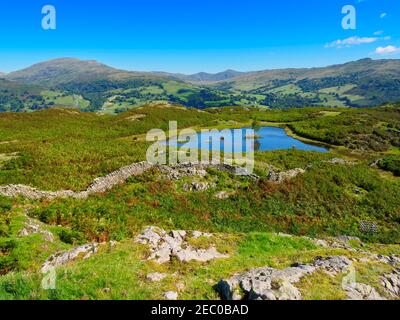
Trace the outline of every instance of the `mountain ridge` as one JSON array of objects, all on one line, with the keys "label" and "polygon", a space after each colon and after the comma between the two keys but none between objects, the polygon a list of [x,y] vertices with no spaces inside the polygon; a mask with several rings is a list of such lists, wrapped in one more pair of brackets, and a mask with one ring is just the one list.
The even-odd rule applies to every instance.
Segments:
[{"label": "mountain ridge", "polygon": [[[160,72],[142,72],[117,69],[94,60],[81,60],[74,58],[60,58],[38,63],[31,66],[2,76],[5,80],[14,82],[14,91],[21,92],[15,88],[19,84],[26,86],[38,86],[48,90],[56,90],[61,95],[77,96],[82,101],[90,101],[86,111],[99,111],[118,113],[154,101],[165,101],[195,108],[234,106],[282,108],[313,106],[344,107],[358,107],[379,105],[383,103],[400,101],[400,59],[387,59],[375,60],[368,58],[325,67],[274,69],[257,71],[242,72],[230,69],[216,73],[201,72],[189,75]],[[40,99],[26,100],[26,95],[11,95],[6,92],[1,93],[0,83],[0,93],[7,96],[3,101],[8,107],[1,106],[2,111],[12,108],[20,110],[41,108]],[[48,97],[46,107],[63,99],[52,100]],[[32,101],[27,104],[19,100]],[[11,84],[3,83],[7,87]],[[81,102],[86,106],[87,102]]]}]

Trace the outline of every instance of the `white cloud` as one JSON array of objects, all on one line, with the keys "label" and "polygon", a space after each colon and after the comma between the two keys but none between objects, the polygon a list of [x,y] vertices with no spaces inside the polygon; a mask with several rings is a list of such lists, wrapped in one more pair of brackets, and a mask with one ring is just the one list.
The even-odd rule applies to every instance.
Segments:
[{"label": "white cloud", "polygon": [[400,48],[390,45],[385,47],[380,47],[376,48],[375,53],[381,55],[386,55],[395,53],[400,52]]},{"label": "white cloud", "polygon": [[382,30],[380,30],[373,33],[375,35],[381,35],[385,32]]},{"label": "white cloud", "polygon": [[349,47],[355,45],[366,44],[375,42],[379,40],[379,38],[375,37],[362,37],[354,36],[344,39],[339,39],[325,45],[326,48],[338,48]]},{"label": "white cloud", "polygon": [[386,17],[387,15],[387,13],[381,13],[380,16],[381,19]]}]

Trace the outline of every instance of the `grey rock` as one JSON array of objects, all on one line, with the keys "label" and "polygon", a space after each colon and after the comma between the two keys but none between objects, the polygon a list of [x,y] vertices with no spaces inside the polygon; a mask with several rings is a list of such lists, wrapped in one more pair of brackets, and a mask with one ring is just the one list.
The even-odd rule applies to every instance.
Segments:
[{"label": "grey rock", "polygon": [[167,235],[165,231],[157,227],[153,226],[149,226],[144,229],[144,231],[135,238],[135,242],[141,243],[144,244],[149,244],[153,246],[157,245],[163,236]]},{"label": "grey rock", "polygon": [[327,162],[333,164],[338,164],[345,165],[354,164],[354,162],[350,161],[340,158],[334,158],[332,159],[325,162]]},{"label": "grey rock", "polygon": [[[150,226],[144,229],[144,231],[135,238],[135,242],[145,244],[150,246],[150,255],[148,259],[160,264],[168,262],[173,258],[175,258],[182,262],[196,261],[203,262],[209,261],[215,259],[228,257],[229,256],[218,252],[215,247],[212,246],[207,249],[200,249],[194,248],[186,241],[189,237],[188,232],[181,230],[174,230],[167,234],[167,232],[157,227]],[[197,238],[202,236],[211,238],[212,234],[200,232],[201,231],[191,231],[192,238]]]},{"label": "grey rock", "polygon": [[184,191],[197,191],[199,192],[208,190],[211,186],[208,182],[200,182],[194,181],[190,183],[185,183],[183,187]]},{"label": "grey rock", "polygon": [[324,269],[325,272],[332,275],[341,272],[345,271],[348,267],[352,265],[352,264],[351,260],[344,256],[335,256],[331,257],[323,258],[317,257],[314,262],[314,266],[317,267]]},{"label": "grey rock", "polygon": [[206,237],[208,238],[214,236],[210,233],[206,233],[198,231],[194,230],[196,231],[192,231],[192,238],[196,239],[202,237]]},{"label": "grey rock", "polygon": [[226,191],[222,191],[218,192],[216,195],[215,193],[215,198],[221,200],[228,199],[231,195],[231,193]]},{"label": "grey rock", "polygon": [[174,291],[169,291],[164,294],[164,298],[167,300],[177,300],[178,298],[178,293]]},{"label": "grey rock", "polygon": [[215,247],[212,247],[208,249],[194,249],[193,247],[189,246],[184,249],[177,250],[174,254],[179,261],[182,262],[188,262],[194,260],[194,261],[205,262],[215,259],[226,258],[228,257],[228,255],[222,254],[217,251]]},{"label": "grey rock", "polygon": [[75,248],[68,251],[59,252],[49,257],[41,267],[40,272],[45,273],[51,269],[51,268],[63,265],[75,260],[81,257],[85,259],[89,258],[90,256],[98,251],[99,243],[89,243],[91,244],[86,244]]},{"label": "grey rock", "polygon": [[267,176],[267,179],[274,182],[281,183],[288,180],[292,179],[301,174],[304,174],[306,170],[299,168],[289,170],[280,172],[276,171],[270,170]]},{"label": "grey rock", "polygon": [[[335,256],[322,259],[318,256],[312,264],[295,264],[291,267],[286,268],[281,270],[268,267],[257,268],[243,273],[234,274],[230,279],[223,279],[217,283],[216,289],[220,294],[223,299],[230,300],[240,300],[246,298],[252,300],[298,300],[302,299],[300,291],[293,285],[301,280],[304,276],[309,275],[319,269],[323,270],[330,274],[334,274],[345,271],[347,267],[351,265],[351,261],[347,258],[342,256]],[[370,292],[371,296],[375,292]]]},{"label": "grey rock", "polygon": [[350,300],[385,300],[374,288],[368,285],[361,283],[353,283],[353,284],[344,288],[347,293],[347,299]]},{"label": "grey rock", "polygon": [[314,272],[315,267],[308,265],[297,265],[299,266],[286,268],[282,270],[266,267],[254,269],[247,272],[234,275],[233,277],[227,280],[221,280],[217,285],[217,290],[221,295],[222,298],[228,300],[239,300],[247,297],[251,300],[301,300],[301,294],[299,290],[292,285],[297,282],[306,275]]},{"label": "grey rock", "polygon": [[400,297],[400,268],[396,268],[393,272],[389,274],[385,274],[381,279],[384,290],[391,296],[398,298]]},{"label": "grey rock", "polygon": [[28,218],[26,222],[25,223],[25,227],[21,230],[20,231],[18,235],[21,237],[25,237],[34,234],[41,234],[44,238],[46,241],[53,242],[54,238],[53,234],[49,231],[42,228],[41,224],[37,221],[33,220],[35,219]]},{"label": "grey rock", "polygon": [[159,282],[164,279],[167,275],[162,273],[154,272],[156,273],[151,273],[146,276],[146,279],[153,282]]}]

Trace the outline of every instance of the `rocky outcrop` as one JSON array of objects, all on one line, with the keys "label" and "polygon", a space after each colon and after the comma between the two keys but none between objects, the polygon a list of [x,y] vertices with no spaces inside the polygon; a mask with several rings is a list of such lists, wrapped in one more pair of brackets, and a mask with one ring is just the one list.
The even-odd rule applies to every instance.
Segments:
[{"label": "rocky outcrop", "polygon": [[25,223],[24,228],[20,230],[21,231],[17,234],[21,237],[25,237],[34,234],[41,234],[46,241],[52,242],[54,241],[54,237],[52,233],[42,228],[40,223],[30,218],[29,217]]},{"label": "rocky outcrop", "polygon": [[274,182],[281,183],[288,180],[292,179],[301,174],[305,174],[305,170],[300,168],[296,168],[289,170],[280,172],[278,171],[270,170],[268,174],[267,175],[267,179]]},{"label": "rocky outcrop", "polygon": [[361,283],[354,283],[352,284],[343,288],[347,293],[347,300],[385,300],[374,288],[368,285]]},{"label": "rocky outcrop", "polygon": [[216,193],[214,197],[217,199],[222,200],[224,200],[229,198],[235,193],[231,192],[225,191],[221,191],[217,193]]},{"label": "rocky outcrop", "polygon": [[340,158],[334,158],[325,162],[333,164],[347,165],[351,165],[355,163],[352,161],[347,160]]},{"label": "rocky outcrop", "polygon": [[152,273],[151,273],[146,276],[146,279],[152,282],[159,282],[164,279],[167,275],[162,273],[156,272]]},{"label": "rocky outcrop", "polygon": [[331,275],[342,272],[351,265],[351,261],[347,258],[343,256],[332,256],[334,257],[323,258],[317,257],[313,264],[295,264],[291,267],[286,268],[281,270],[268,267],[254,269],[247,272],[237,274],[226,280],[221,280],[216,287],[222,298],[228,300],[240,300],[244,299],[255,300],[301,300],[301,292],[293,285],[300,281],[302,277],[309,275],[318,270],[322,270]]},{"label": "rocky outcrop", "polygon": [[196,164],[190,163],[184,163],[173,166],[157,166],[167,179],[172,180],[177,180],[189,176],[198,176],[203,177],[207,175],[207,169],[211,168],[220,171],[222,171],[239,176],[245,176],[257,179],[260,177],[248,172],[246,168],[241,167],[223,163],[200,163]]},{"label": "rocky outcrop", "polygon": [[344,256],[334,256],[332,257],[325,258],[317,257],[314,262],[312,266],[322,269],[327,273],[330,275],[334,275],[340,272],[341,272],[345,271],[348,267],[352,265],[352,263],[350,259]]},{"label": "rocky outcrop", "polygon": [[81,258],[86,259],[90,257],[94,254],[98,252],[99,248],[107,245],[111,247],[115,245],[115,241],[111,241],[107,243],[90,243],[83,245],[77,247],[67,251],[62,251],[52,255],[45,261],[41,267],[40,272],[44,273],[48,272],[51,268],[57,267],[71,262],[77,260]]},{"label": "rocky outcrop", "polygon": [[213,185],[207,182],[202,182],[194,181],[190,183],[185,183],[183,186],[183,190],[186,191],[199,191],[197,192],[205,191],[212,187],[213,187]]},{"label": "rocky outcrop", "polygon": [[168,291],[164,293],[164,298],[167,300],[177,300],[178,298],[178,293],[174,291]]},{"label": "rocky outcrop", "polygon": [[41,267],[41,273],[45,273],[51,269],[51,268],[59,266],[64,265],[79,258],[87,259],[93,254],[98,251],[99,243],[89,243],[91,244],[86,244],[75,248],[70,250],[57,253],[49,257]]},{"label": "rocky outcrop", "polygon": [[396,268],[392,273],[384,275],[382,278],[382,284],[385,291],[386,292],[391,296],[398,298],[400,297],[400,268]]},{"label": "rocky outcrop", "polygon": [[[317,239],[306,237],[302,237],[309,240],[316,245],[327,248],[333,248],[344,249],[350,252],[355,253],[361,254],[365,257],[358,258],[359,261],[364,262],[373,260],[379,262],[385,263],[395,267],[400,265],[400,257],[396,255],[384,256],[386,255],[372,253],[363,249],[362,248],[364,245],[358,237],[350,236],[341,236],[337,237],[332,237],[324,239]],[[361,248],[357,248],[352,247],[348,241],[356,241],[360,244]]]},{"label": "rocky outcrop", "polygon": [[304,275],[313,273],[315,269],[313,266],[301,265],[302,266],[292,267],[281,270],[268,267],[254,269],[247,272],[235,275],[227,280],[221,280],[217,285],[217,290],[223,299],[228,300],[240,300],[244,299],[255,300],[301,300],[301,294],[299,290],[292,285],[299,281]]},{"label": "rocky outcrop", "polygon": [[180,164],[182,165],[170,166],[158,166],[159,169],[164,178],[168,179],[169,180],[178,180],[184,177],[191,176],[196,176],[203,177],[207,175],[207,170],[206,172],[207,167],[205,165],[197,164]]},{"label": "rocky outcrop", "polygon": [[188,232],[181,230],[175,230],[168,233],[164,230],[153,226],[149,227],[145,228],[145,230],[135,238],[135,242],[144,244],[150,246],[150,255],[148,259],[160,264],[168,262],[174,258],[181,262],[197,261],[204,262],[220,258],[226,258],[229,256],[218,252],[214,245],[207,249],[197,249],[190,245],[187,240],[190,238],[198,238],[202,236],[211,237],[212,235],[198,231]]}]

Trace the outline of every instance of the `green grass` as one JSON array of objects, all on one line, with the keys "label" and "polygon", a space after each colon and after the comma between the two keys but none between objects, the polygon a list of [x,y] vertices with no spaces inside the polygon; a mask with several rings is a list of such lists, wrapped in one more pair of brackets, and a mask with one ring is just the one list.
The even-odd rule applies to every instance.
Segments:
[{"label": "green grass", "polygon": [[[146,256],[146,249],[141,245],[135,244],[131,241],[125,241],[110,250],[103,251],[86,260],[77,261],[69,265],[57,268],[56,290],[43,290],[40,284],[43,276],[38,273],[32,273],[20,272],[0,277],[0,299],[161,299],[163,292],[170,290],[176,290],[176,283],[184,283],[184,290],[180,291],[180,299],[214,299],[219,298],[213,287],[220,279],[229,277],[235,273],[259,266],[270,266],[280,268],[286,267],[295,262],[309,262],[317,255],[340,254],[340,250],[324,250],[317,248],[305,239],[297,238],[278,237],[270,234],[251,234],[247,236],[239,235],[227,237],[223,234],[216,244],[224,242],[225,247],[230,254],[229,258],[216,260],[208,263],[200,263],[194,262],[181,264],[174,262],[162,266],[142,259]],[[146,275],[151,272],[162,272],[170,275],[159,283],[152,283],[146,280]]]}]

